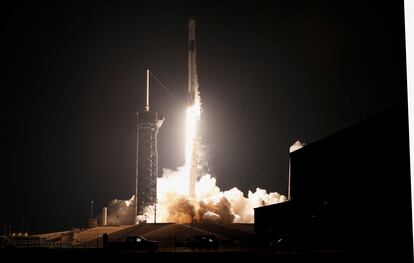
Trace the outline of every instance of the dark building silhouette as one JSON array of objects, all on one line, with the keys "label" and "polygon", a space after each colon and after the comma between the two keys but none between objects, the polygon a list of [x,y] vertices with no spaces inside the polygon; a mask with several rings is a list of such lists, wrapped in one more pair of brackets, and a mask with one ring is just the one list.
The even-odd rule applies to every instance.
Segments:
[{"label": "dark building silhouette", "polygon": [[255,232],[266,241],[286,239],[289,246],[304,249],[337,249],[350,252],[353,256],[362,256],[372,258],[389,258],[398,259],[398,262],[412,262],[413,253],[410,174],[409,155],[408,111],[405,105],[370,118],[314,143],[308,145],[290,154],[291,170],[291,200],[287,202],[258,208],[255,209]]}]

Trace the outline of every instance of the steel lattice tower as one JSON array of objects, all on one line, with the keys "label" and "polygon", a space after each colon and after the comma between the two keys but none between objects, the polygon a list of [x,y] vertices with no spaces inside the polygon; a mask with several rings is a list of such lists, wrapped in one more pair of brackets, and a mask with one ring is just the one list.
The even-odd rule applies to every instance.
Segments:
[{"label": "steel lattice tower", "polygon": [[147,103],[144,111],[137,112],[137,133],[136,164],[136,178],[135,201],[135,214],[138,215],[142,214],[145,207],[149,205],[155,205],[157,201],[157,188],[158,166],[157,137],[158,131],[165,119],[157,113],[149,110],[149,71],[147,71]]}]

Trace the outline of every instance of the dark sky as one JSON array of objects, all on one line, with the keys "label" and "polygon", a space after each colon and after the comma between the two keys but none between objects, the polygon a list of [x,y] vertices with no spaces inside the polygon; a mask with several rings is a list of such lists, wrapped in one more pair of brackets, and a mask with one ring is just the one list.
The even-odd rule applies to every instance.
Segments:
[{"label": "dark sky", "polygon": [[114,198],[127,199],[134,193],[135,163],[135,112],[143,107],[145,91],[145,69],[149,68],[175,94],[176,99],[153,80],[150,106],[167,117],[159,134],[160,168],[175,168],[183,163],[184,122],[187,81],[187,25],[189,16],[194,16],[197,23],[197,53],[200,88],[203,103],[202,134],[208,157],[209,167],[223,190],[236,186],[245,192],[259,187],[287,194],[288,148],[297,139],[310,143],[375,114],[406,102],[406,88],[403,1],[393,1],[352,4],[348,1],[302,1],[246,1],[215,1],[196,2],[162,1],[98,3],[93,1],[36,3],[7,3],[2,8],[2,98],[4,169],[2,173],[0,224],[10,224],[18,231],[22,218],[28,232],[60,230],[86,225],[89,214],[90,200],[95,200],[95,207],[100,209]]}]

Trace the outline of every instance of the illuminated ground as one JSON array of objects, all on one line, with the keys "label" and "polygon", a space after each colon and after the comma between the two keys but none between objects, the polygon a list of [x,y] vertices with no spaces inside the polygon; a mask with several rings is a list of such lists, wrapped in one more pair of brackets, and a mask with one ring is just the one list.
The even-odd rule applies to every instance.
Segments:
[{"label": "illuminated ground", "polygon": [[[188,240],[197,235],[214,235],[223,247],[237,247],[249,242],[254,232],[254,224],[224,224],[202,223],[187,224],[165,223],[158,223],[156,224],[141,224],[130,226],[119,226],[118,231],[113,231],[115,227],[106,227],[113,232],[107,231],[109,237],[109,241],[115,241],[120,242],[125,241],[127,236],[143,236],[148,239],[158,241],[160,248],[176,248],[185,247]],[[78,246],[90,248],[102,247],[102,234],[106,232],[104,227],[96,227],[79,233],[78,236],[83,237],[88,236],[88,240],[86,242],[76,243]],[[88,235],[87,234],[83,232],[88,232]]]},{"label": "illuminated ground", "polygon": [[[19,259],[27,258],[31,259],[36,258],[58,260],[63,259],[67,260],[84,259],[94,259],[104,260],[113,259],[134,260],[138,259],[143,260],[177,262],[203,262],[238,261],[243,262],[261,260],[269,260],[280,262],[355,262],[356,259],[361,260],[364,259],[347,251],[335,250],[319,250],[280,248],[267,246],[254,235],[254,224],[224,224],[202,223],[187,224],[165,223],[157,224],[147,224],[115,226],[101,226],[88,229],[77,232],[71,246],[64,248],[47,247],[6,248],[0,250],[4,255]],[[102,249],[102,236],[105,232],[109,235],[109,241],[116,242],[122,242],[129,236],[142,236],[159,242],[159,249],[155,251],[112,249]],[[197,235],[214,235],[220,243],[219,249],[199,249],[191,250],[188,246],[188,240]],[[66,231],[41,235],[55,241],[59,233],[66,239],[69,235]],[[378,257],[378,253],[373,255]]]},{"label": "illuminated ground", "polygon": [[[121,259],[125,260],[150,260],[154,262],[162,261],[175,262],[203,262],[238,261],[243,262],[261,260],[269,260],[280,262],[353,262],[355,258],[346,251],[329,251],[291,250],[272,248],[264,245],[254,236],[254,224],[224,224],[202,223],[186,224],[164,223],[145,224],[122,226],[101,226],[84,230],[77,232],[70,248],[18,248],[2,249],[3,255],[21,259],[27,257],[31,259],[36,258],[58,260],[63,259],[67,260],[86,259],[101,259],[105,261],[112,258],[117,260]],[[159,249],[152,252],[148,251],[114,250],[102,248],[102,236],[105,232],[109,234],[109,241],[116,242],[125,241],[126,237],[139,235],[159,242]],[[219,249],[201,249],[191,250],[186,246],[188,239],[197,235],[214,235],[220,243]],[[43,236],[55,239],[59,233],[68,236],[67,232],[44,234]]]}]

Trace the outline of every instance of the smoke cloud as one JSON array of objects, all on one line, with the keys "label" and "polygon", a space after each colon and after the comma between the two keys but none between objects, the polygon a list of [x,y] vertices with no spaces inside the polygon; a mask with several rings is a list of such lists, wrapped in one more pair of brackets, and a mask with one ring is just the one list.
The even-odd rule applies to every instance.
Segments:
[{"label": "smoke cloud", "polygon": [[[110,225],[119,225],[132,224],[130,223],[135,221],[135,214],[134,216],[135,211],[134,204],[134,196],[132,196],[130,200],[121,200],[115,199],[109,202],[108,207],[108,211],[107,224]],[[99,216],[102,222],[102,214],[99,215]]]},{"label": "smoke cloud", "polygon": [[[236,187],[226,191],[222,191],[216,184],[216,178],[208,174],[203,175],[196,183],[196,197],[192,198],[187,195],[188,184],[186,185],[185,171],[181,166],[175,170],[163,169],[163,176],[158,178],[157,187],[157,193],[158,203],[156,209],[156,222],[166,222],[189,223],[193,221],[215,222],[226,223],[253,223],[254,219],[254,208],[256,207],[283,202],[287,200],[285,196],[275,192],[268,193],[266,190],[258,188],[253,192],[249,191],[247,197]],[[149,222],[154,222],[155,214],[155,207],[151,206],[145,207],[144,214],[134,218],[134,196],[129,200],[114,200],[109,203],[108,208],[108,224],[113,225],[136,223],[142,220]]]}]

